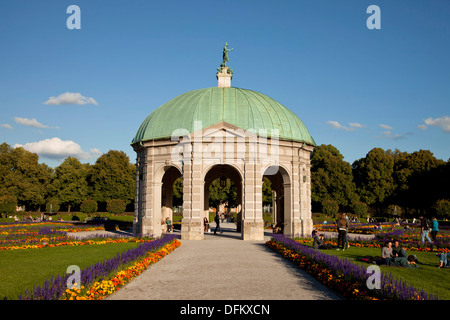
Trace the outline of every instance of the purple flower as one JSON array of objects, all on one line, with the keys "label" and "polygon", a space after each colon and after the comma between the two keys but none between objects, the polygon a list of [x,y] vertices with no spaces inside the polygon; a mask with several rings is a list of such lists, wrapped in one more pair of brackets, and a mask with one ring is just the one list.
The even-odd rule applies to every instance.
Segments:
[{"label": "purple flower", "polygon": [[[371,273],[367,273],[367,269],[363,266],[348,259],[338,257],[333,255],[329,255],[299,243],[280,234],[274,234],[272,239],[289,249],[301,255],[306,256],[312,260],[337,274],[342,274],[347,281],[359,283],[365,286]],[[420,292],[415,288],[407,285],[404,281],[394,278],[391,272],[388,276],[385,272],[381,272],[381,289],[373,289],[374,295],[381,299],[409,300],[413,299],[434,300],[438,300],[437,296],[427,294],[422,289]]]},{"label": "purple flower", "polygon": [[[134,248],[118,254],[112,258],[106,259],[95,264],[87,267],[81,270],[81,284],[86,287],[89,286],[95,282],[103,279],[122,265],[136,260],[145,256],[147,252],[154,251],[175,239],[175,235],[169,234],[161,238],[149,242],[145,242]],[[26,290],[24,294],[19,295],[19,300],[59,300],[67,288],[67,280],[70,275],[65,274],[57,277],[48,279],[41,285],[30,290]]]}]

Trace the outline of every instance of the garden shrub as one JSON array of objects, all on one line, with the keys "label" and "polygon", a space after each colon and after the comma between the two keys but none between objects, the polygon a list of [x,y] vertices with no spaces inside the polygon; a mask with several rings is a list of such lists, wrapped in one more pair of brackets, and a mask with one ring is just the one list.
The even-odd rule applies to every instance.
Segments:
[{"label": "garden shrub", "polygon": [[124,201],[120,199],[114,199],[107,201],[107,206],[106,208],[107,212],[115,214],[119,214],[124,212],[126,208],[126,205]]},{"label": "garden shrub", "polygon": [[96,201],[88,199],[85,199],[80,206],[80,211],[87,214],[94,213],[98,210],[98,206]]}]

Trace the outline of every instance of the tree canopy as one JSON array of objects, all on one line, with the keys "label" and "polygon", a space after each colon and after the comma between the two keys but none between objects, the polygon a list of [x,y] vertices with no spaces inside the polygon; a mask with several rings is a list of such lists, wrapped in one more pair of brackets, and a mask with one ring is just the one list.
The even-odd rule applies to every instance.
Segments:
[{"label": "tree canopy", "polygon": [[113,199],[122,199],[128,205],[134,200],[135,180],[135,176],[136,172],[135,165],[130,163],[128,156],[122,151],[110,150],[109,152],[99,157],[96,162],[89,171],[88,177],[88,181],[90,189],[90,194],[93,199],[99,202],[106,204],[107,201]]},{"label": "tree canopy", "polygon": [[[321,145],[316,147],[311,156],[311,197],[314,210],[321,210],[323,202],[332,200],[338,204],[341,211],[363,212],[373,210],[388,213],[388,208],[401,208],[398,212],[416,215],[425,212],[432,213],[447,212],[450,199],[450,160],[446,161],[438,159],[428,150],[421,150],[410,153],[397,150],[384,150],[380,148],[374,148],[367,153],[365,157],[357,160],[350,165],[336,147],[329,145]],[[76,158],[68,157],[54,170],[44,163],[40,164],[38,155],[25,150],[21,147],[13,148],[3,142],[0,146],[0,197],[16,200],[18,206],[25,206],[27,210],[39,210],[52,202],[56,209],[60,204],[69,211],[73,206],[78,209],[84,200],[91,199],[98,203],[100,211],[105,210],[107,202],[114,199],[120,199],[127,205],[133,204],[134,198],[136,168],[123,151],[111,150],[99,157],[93,165],[83,164]],[[209,185],[210,205],[214,207],[227,201],[230,206],[237,204],[237,188],[229,178],[224,183],[217,179]],[[174,205],[182,205],[183,181],[180,177],[173,185]],[[269,204],[273,201],[270,181],[264,177],[262,189],[263,204]]]},{"label": "tree canopy", "polygon": [[359,199],[353,179],[352,169],[350,164],[343,160],[344,158],[340,153],[337,148],[331,145],[321,145],[316,147],[311,156],[311,178],[312,200],[316,207],[326,200],[334,200],[343,209],[348,209]]}]

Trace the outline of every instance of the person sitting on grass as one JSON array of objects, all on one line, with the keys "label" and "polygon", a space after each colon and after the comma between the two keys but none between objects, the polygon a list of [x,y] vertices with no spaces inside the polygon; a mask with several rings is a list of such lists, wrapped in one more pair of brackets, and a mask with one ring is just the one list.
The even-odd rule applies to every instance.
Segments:
[{"label": "person sitting on grass", "polygon": [[314,249],[320,249],[324,248],[324,235],[322,234],[317,235],[317,233],[314,237],[313,246]]},{"label": "person sitting on grass", "polygon": [[387,241],[383,247],[381,252],[382,264],[389,264],[389,262],[393,257],[392,241]]},{"label": "person sitting on grass", "polygon": [[450,267],[450,252],[446,253],[437,253],[435,254],[439,257],[440,263],[438,267],[438,268],[449,267]]},{"label": "person sitting on grass", "polygon": [[392,256],[395,257],[407,257],[407,254],[404,248],[400,246],[400,242],[399,240],[395,240],[394,243],[394,245],[392,249]]},{"label": "person sitting on grass", "polygon": [[393,266],[409,268],[419,268],[416,263],[417,262],[417,258],[413,255],[409,255],[406,259],[406,257],[395,257],[389,260],[388,263],[389,266]]}]

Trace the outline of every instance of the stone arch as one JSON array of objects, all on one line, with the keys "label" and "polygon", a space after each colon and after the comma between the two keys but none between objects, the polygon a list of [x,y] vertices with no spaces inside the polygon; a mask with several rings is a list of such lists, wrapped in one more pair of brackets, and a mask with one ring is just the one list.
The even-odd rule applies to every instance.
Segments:
[{"label": "stone arch", "polygon": [[292,205],[292,190],[291,177],[288,171],[284,166],[279,165],[273,166],[273,165],[267,167],[264,171],[263,177],[268,178],[271,183],[272,189],[272,209],[273,219],[272,223],[274,227],[274,232],[280,232],[286,234],[292,235],[293,206]]},{"label": "stone arch", "polygon": [[173,212],[172,208],[173,200],[173,185],[176,179],[182,176],[180,169],[177,166],[165,164],[156,170],[153,185],[154,183],[153,208],[153,216],[155,228],[155,235],[162,235],[160,234],[165,231],[165,225],[161,223],[168,217],[173,221]]},{"label": "stone arch", "polygon": [[242,174],[237,166],[230,164],[224,163],[226,164],[220,163],[222,164],[216,164],[209,166],[204,171],[203,179],[204,185],[203,200],[204,208],[203,206],[204,214],[209,220],[209,187],[212,182],[218,178],[225,177],[231,180],[235,185],[237,189],[237,207],[238,211],[237,220],[237,231],[240,232],[241,231],[242,207],[243,191],[242,193],[243,178]]},{"label": "stone arch", "polygon": [[170,166],[165,172],[161,182],[161,220],[164,221],[168,217],[173,222],[173,186],[175,181],[180,177],[182,177],[181,172],[174,166]]}]

